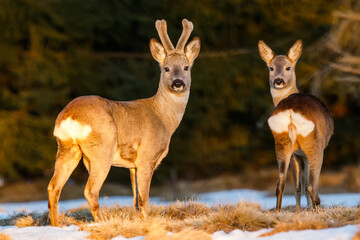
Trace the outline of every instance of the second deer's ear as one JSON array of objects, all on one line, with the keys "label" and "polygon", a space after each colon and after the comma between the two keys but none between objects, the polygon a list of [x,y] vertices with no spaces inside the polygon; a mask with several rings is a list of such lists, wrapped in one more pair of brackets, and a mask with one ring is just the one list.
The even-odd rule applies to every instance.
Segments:
[{"label": "second deer's ear", "polygon": [[185,55],[190,64],[194,63],[193,62],[197,57],[200,51],[200,39],[197,37],[194,38],[194,39],[187,44],[184,51],[185,53]]},{"label": "second deer's ear", "polygon": [[166,52],[163,46],[159,41],[155,39],[151,39],[150,42],[150,50],[153,57],[160,65],[163,65],[166,57]]},{"label": "second deer's ear", "polygon": [[271,60],[274,58],[275,54],[270,47],[268,47],[261,39],[258,43],[258,45],[259,53],[261,57],[266,63],[266,64],[270,64]]},{"label": "second deer's ear", "polygon": [[301,40],[297,40],[295,43],[290,49],[288,53],[288,57],[292,62],[296,63],[297,61],[300,57],[302,53],[302,42]]}]

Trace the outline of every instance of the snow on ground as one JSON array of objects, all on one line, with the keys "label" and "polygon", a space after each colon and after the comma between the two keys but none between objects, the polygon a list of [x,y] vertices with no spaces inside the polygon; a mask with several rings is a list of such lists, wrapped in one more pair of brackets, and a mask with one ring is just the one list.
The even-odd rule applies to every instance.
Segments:
[{"label": "snow on ground", "polygon": [[[329,239],[350,240],[360,228],[360,225],[350,225],[339,228],[316,230],[292,231],[278,234],[266,237],[259,237],[260,235],[269,231],[269,228],[254,232],[235,230],[228,234],[220,231],[213,234],[212,236],[214,240],[228,240],[261,239],[267,240],[278,239],[292,239],[296,240],[303,239]],[[18,228],[14,226],[0,227],[0,233],[4,233],[10,236],[13,240],[42,239],[56,240],[59,239],[73,239],[86,240],[89,233],[83,231],[79,231],[77,226],[71,226],[60,228],[47,226],[43,227],[32,227]],[[193,196],[193,200],[205,203],[209,205],[218,204],[233,204],[242,201],[254,202],[260,204],[263,209],[270,209],[275,207],[276,201],[276,197],[272,196],[268,196],[266,192],[242,189],[235,190],[207,193]],[[11,203],[0,204],[0,219],[4,219],[21,212],[36,212],[41,213],[47,210],[47,201],[35,201],[37,202]],[[322,205],[327,206],[346,206],[353,207],[360,204],[360,193],[349,193],[345,194],[321,194]],[[102,197],[99,201],[101,206],[132,205],[133,198],[129,196],[119,196],[117,197]],[[87,203],[85,199],[76,199],[78,200],[60,201],[59,206],[60,211],[64,211],[75,208],[84,207],[88,207]],[[295,205],[295,198],[293,195],[283,196],[283,207],[291,205]],[[150,201],[153,204],[161,204],[165,205],[171,203],[156,197],[152,197]],[[302,206],[306,207],[306,201],[304,196],[302,199]],[[143,237],[129,238],[132,240],[143,240]],[[124,237],[117,237],[112,240],[124,240]]]},{"label": "snow on ground", "polygon": [[360,225],[349,225],[344,227],[315,230],[310,230],[296,231],[282,232],[271,236],[263,237],[258,237],[262,234],[267,233],[270,229],[264,229],[254,232],[242,231],[238,229],[231,232],[227,234],[221,231],[217,232],[212,235],[213,240],[251,240],[255,239],[260,240],[298,240],[305,239],[328,240],[351,240],[352,238],[359,229]]},{"label": "snow on ground", "polygon": [[[295,240],[311,239],[322,240],[351,240],[356,233],[360,229],[360,225],[349,225],[341,227],[316,230],[310,230],[296,231],[282,232],[271,236],[263,237],[259,236],[272,230],[270,229],[264,229],[254,232],[242,231],[237,229],[227,234],[222,231],[215,232],[212,236],[212,240],[286,240],[290,239]],[[0,226],[0,232],[6,234],[11,237],[12,240],[44,240],[42,239],[51,240],[87,240],[88,232],[80,231],[77,226],[72,225],[64,228],[46,226],[44,227],[27,227],[23,228],[9,227],[5,228]],[[143,236],[127,238],[119,236],[112,239],[113,240],[144,240]]]},{"label": "snow on ground", "polygon": [[[214,192],[195,195],[192,198],[197,201],[210,205],[217,204],[234,204],[240,201],[254,202],[260,204],[263,209],[271,209],[276,207],[276,196],[267,196],[267,192],[243,189],[237,189],[226,191]],[[47,201],[36,201],[34,202],[8,203],[0,204],[0,219],[5,219],[12,215],[22,212],[34,212],[41,213],[48,210]],[[360,204],[360,193],[348,193],[344,194],[320,194],[322,206],[344,206],[353,207]],[[100,206],[114,206],[118,205],[123,206],[133,204],[133,196],[114,196],[112,197],[101,197],[99,200]],[[84,198],[75,200],[61,201],[59,203],[59,211],[65,211],[76,208],[84,207],[88,207],[87,200]],[[295,205],[295,199],[294,195],[284,195],[282,202],[282,207],[293,205]],[[172,202],[164,201],[158,197],[150,197],[150,204],[161,204],[165,205]],[[306,200],[303,195],[301,202],[303,207],[306,207]]]},{"label": "snow on ground", "polygon": [[50,240],[87,240],[88,232],[84,231],[79,231],[79,227],[72,225],[72,226],[64,227],[60,228],[47,226],[43,227],[24,227],[26,228],[9,227],[4,230],[3,231],[3,227],[0,227],[0,232],[10,236],[12,240],[45,240],[43,239]]}]

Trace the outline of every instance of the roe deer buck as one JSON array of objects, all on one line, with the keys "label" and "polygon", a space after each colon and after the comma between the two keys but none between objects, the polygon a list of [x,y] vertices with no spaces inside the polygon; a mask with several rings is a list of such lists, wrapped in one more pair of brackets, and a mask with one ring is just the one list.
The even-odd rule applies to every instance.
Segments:
[{"label": "roe deer buck", "polygon": [[57,117],[54,131],[58,144],[58,151],[56,159],[54,174],[48,186],[49,204],[49,210],[52,225],[59,225],[58,218],[58,202],[62,188],[82,157],[89,174],[84,193],[96,222],[103,220],[98,204],[99,191],[107,176],[111,166],[124,167],[130,169],[130,174],[134,196],[134,206],[145,216],[149,197],[149,190],[153,172],[167,154],[171,136],[179,125],[185,111],[190,92],[191,78],[190,71],[194,61],[200,52],[200,39],[196,37],[185,47],[193,28],[193,23],[185,19],[182,21],[183,31],[175,49],[167,33],[166,20],[158,20],[155,25],[161,40],[161,44],[155,39],[150,39],[150,48],[152,56],[160,65],[161,73],[158,91],[153,97],[127,102],[112,101],[98,96],[85,96],[77,98],[70,102]]},{"label": "roe deer buck", "polygon": [[304,162],[305,180],[305,191],[308,206],[312,206],[316,209],[320,204],[318,185],[319,177],[323,161],[323,153],[333,133],[333,122],[332,115],[324,104],[317,98],[311,95],[299,93],[296,85],[295,66],[302,52],[302,41],[298,40],[290,49],[287,56],[281,55],[275,56],[274,52],[262,41],[259,41],[258,46],[260,55],[269,68],[270,75],[269,80],[273,102],[276,107],[268,120],[268,123],[273,135],[275,142],[276,155],[279,168],[279,176],[277,184],[276,194],[277,198],[276,211],[280,211],[283,191],[289,164],[292,170],[295,185],[296,207],[297,212],[300,212],[301,189],[301,182],[302,178],[301,167],[301,162]]}]

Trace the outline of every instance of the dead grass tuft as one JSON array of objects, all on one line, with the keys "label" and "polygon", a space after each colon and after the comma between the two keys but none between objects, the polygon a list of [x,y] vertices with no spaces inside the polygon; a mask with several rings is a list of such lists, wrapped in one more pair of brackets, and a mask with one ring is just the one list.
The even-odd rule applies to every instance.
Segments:
[{"label": "dead grass tuft", "polygon": [[[84,208],[74,209],[65,213],[60,216],[60,222],[64,225],[77,225],[82,230],[90,232],[89,239],[111,239],[120,235],[126,237],[145,236],[145,240],[152,240],[163,239],[167,240],[188,239],[211,239],[210,234],[221,230],[227,233],[235,229],[254,231],[265,228],[274,228],[271,232],[263,235],[268,236],[281,232],[293,230],[318,229],[343,226],[349,224],[360,224],[360,207],[348,208],[342,207],[324,208],[318,213],[310,211],[304,211],[297,215],[294,208],[287,208],[279,213],[271,211],[262,211],[258,204],[241,202],[233,205],[225,204],[221,204],[210,206],[200,203],[192,201],[186,201],[184,202],[176,202],[166,206],[152,205],[149,206],[149,213],[147,217],[141,217],[134,207],[130,206],[121,207],[101,208],[104,216],[104,221],[99,223],[93,223],[93,219],[89,208]],[[49,224],[48,213],[39,216],[33,215],[20,215],[6,221],[11,222],[16,222],[17,227],[34,226],[40,226]]]},{"label": "dead grass tuft", "polygon": [[280,232],[284,232],[294,230],[318,229],[331,228],[343,226],[349,224],[360,224],[360,209],[358,208],[334,207],[332,208],[323,208],[320,212],[316,213],[311,211],[305,211],[299,214],[284,212],[278,213],[276,217],[277,221],[273,230],[260,236],[268,236],[273,235]]},{"label": "dead grass tuft", "polygon": [[29,216],[23,217],[20,218],[16,220],[15,225],[19,228],[27,227],[32,226],[39,226],[39,220],[35,221],[34,220],[32,216],[30,214]]},{"label": "dead grass tuft", "polygon": [[7,235],[3,233],[0,233],[0,240],[11,240],[11,238]]},{"label": "dead grass tuft", "polygon": [[145,236],[145,240],[157,240],[161,239],[166,240],[211,240],[212,238],[210,234],[200,230],[185,229],[180,231],[176,233],[169,233],[164,226],[162,226],[158,224],[154,224],[149,230],[149,231]]}]

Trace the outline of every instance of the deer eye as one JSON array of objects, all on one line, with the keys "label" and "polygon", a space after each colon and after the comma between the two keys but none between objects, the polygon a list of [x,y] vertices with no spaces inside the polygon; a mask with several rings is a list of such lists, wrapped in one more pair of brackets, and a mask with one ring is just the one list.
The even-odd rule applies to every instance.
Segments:
[{"label": "deer eye", "polygon": [[269,71],[274,71],[274,68],[272,67],[268,68],[271,70]]},{"label": "deer eye", "polygon": [[186,71],[190,70],[189,69],[189,66],[185,66],[184,69]]},{"label": "deer eye", "polygon": [[171,70],[167,67],[164,67],[164,69],[167,73],[168,72]]},{"label": "deer eye", "polygon": [[286,70],[289,71],[290,69],[290,67],[287,67]]}]

